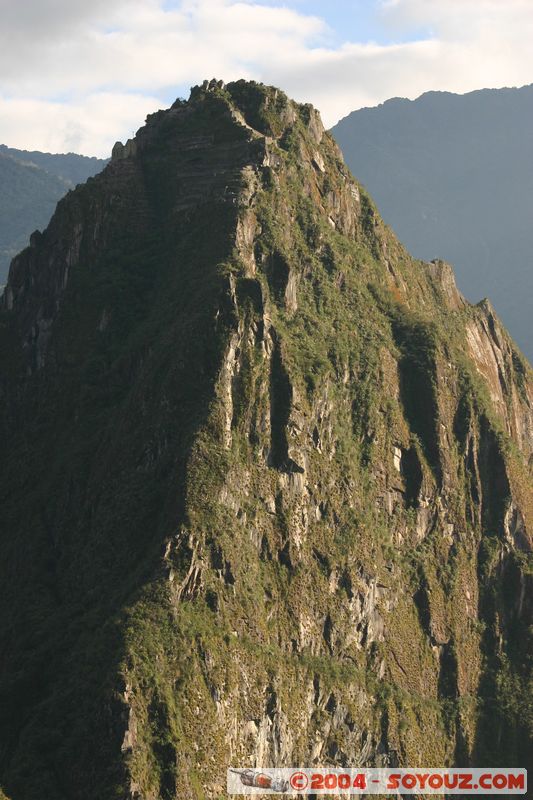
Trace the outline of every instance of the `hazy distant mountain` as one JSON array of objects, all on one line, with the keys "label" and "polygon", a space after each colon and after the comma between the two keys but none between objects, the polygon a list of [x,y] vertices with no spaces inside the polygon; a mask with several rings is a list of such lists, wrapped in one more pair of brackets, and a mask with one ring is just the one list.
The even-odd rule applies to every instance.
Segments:
[{"label": "hazy distant mountain", "polygon": [[350,168],[369,189],[385,218],[414,255],[427,260],[440,257],[453,263],[460,287],[469,299],[475,301],[488,296],[528,358],[533,361],[533,339],[530,320],[533,301],[533,84],[519,89],[482,90],[463,95],[430,91],[414,101],[394,98],[377,107],[358,110],[339,122],[332,131],[340,145]]},{"label": "hazy distant mountain", "polygon": [[63,179],[70,185],[74,186],[85,181],[98,172],[105,166],[108,160],[84,156],[75,153],[59,154],[54,154],[36,151],[19,150],[14,148],[10,148],[5,145],[0,145],[0,154],[8,155],[20,162],[33,164],[50,173]]},{"label": "hazy distant mountain", "polygon": [[18,150],[0,144],[0,284],[4,283],[12,257],[27,245],[31,233],[46,226],[58,201],[67,191],[101,170],[107,161],[73,154],[58,155]]}]

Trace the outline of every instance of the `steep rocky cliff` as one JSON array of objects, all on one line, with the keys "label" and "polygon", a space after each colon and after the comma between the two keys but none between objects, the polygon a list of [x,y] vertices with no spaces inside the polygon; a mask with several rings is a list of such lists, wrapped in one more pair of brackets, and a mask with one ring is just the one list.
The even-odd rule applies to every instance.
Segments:
[{"label": "steep rocky cliff", "polygon": [[476,301],[488,294],[508,329],[529,360],[533,363],[533,341],[530,320],[533,297],[533,273],[531,256],[533,247],[533,84],[519,88],[484,89],[461,95],[445,92],[427,92],[415,100],[394,98],[376,107],[354,111],[333,127],[332,132],[342,151],[348,166],[371,193],[383,216],[412,254],[422,259],[445,258],[453,262],[458,285],[469,300]]},{"label": "steep rocky cliff", "polygon": [[62,155],[17,150],[0,144],[0,285],[2,289],[6,281],[10,262],[17,252],[27,245],[31,232],[48,222],[59,199],[77,184],[85,181],[105,167],[106,161],[82,156],[73,153]]},{"label": "steep rocky cliff", "polygon": [[254,83],[209,84],[193,89],[190,99],[151,116],[132,142],[116,145],[108,168],[61,201],[51,223],[12,264],[1,317],[2,513],[0,576],[0,783],[12,800],[223,798],[228,765],[527,765],[533,722],[531,695],[533,386],[530,372],[487,302],[471,307],[458,293],[448,264],[414,261],[382,222],[371,200],[349,173],[313,107],[294,104],[280,91]]}]

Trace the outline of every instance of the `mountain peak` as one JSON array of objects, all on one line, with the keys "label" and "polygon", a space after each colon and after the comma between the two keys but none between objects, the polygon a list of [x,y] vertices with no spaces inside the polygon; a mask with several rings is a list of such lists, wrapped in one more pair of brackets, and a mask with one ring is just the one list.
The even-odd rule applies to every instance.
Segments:
[{"label": "mountain peak", "polygon": [[[49,225],[13,262],[0,316],[3,525],[0,546],[0,783],[15,800],[124,797],[133,800],[221,797],[229,765],[353,764],[372,765],[520,763],[529,751],[524,704],[531,609],[528,591],[533,512],[528,494],[528,461],[533,450],[533,387],[529,370],[496,318],[460,298],[448,264],[413,260],[384,223],[370,197],[349,172],[332,137],[323,131],[317,112],[260,83],[209,81],[167,110],[151,115],[132,142],[117,147],[107,169],[63,199]],[[494,736],[495,716],[503,734]]]},{"label": "mountain peak", "polygon": [[153,131],[164,120],[167,125],[169,117],[188,118],[195,115],[200,116],[208,114],[211,123],[215,123],[217,115],[229,114],[237,122],[259,136],[263,136],[273,139],[280,139],[290,129],[299,123],[307,129],[316,142],[320,143],[325,131],[318,111],[310,104],[299,104],[289,99],[285,93],[275,87],[252,81],[241,80],[225,84],[222,80],[211,79],[191,88],[189,100],[178,98],[167,111],[160,111],[148,116],[145,127],[140,129],[135,138],[124,145],[118,141],[113,150],[113,158],[121,158],[133,155],[139,145],[144,145]]}]

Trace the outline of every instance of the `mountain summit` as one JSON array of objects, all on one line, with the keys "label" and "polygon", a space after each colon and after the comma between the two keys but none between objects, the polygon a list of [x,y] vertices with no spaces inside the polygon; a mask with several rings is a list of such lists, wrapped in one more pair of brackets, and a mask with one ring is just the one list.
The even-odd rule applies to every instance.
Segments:
[{"label": "mountain summit", "polygon": [[413,260],[382,221],[370,197],[350,174],[316,111],[263,84],[209,82],[192,90],[190,99],[150,116],[131,142],[116,145],[107,169],[62,199],[50,223],[12,263],[0,320],[2,431],[2,529],[0,537],[0,784],[11,800],[220,798],[228,766],[351,765],[526,765],[531,743],[530,663],[532,502],[529,465],[533,449],[533,387],[530,372],[487,301],[472,307],[458,293],[450,266]]}]

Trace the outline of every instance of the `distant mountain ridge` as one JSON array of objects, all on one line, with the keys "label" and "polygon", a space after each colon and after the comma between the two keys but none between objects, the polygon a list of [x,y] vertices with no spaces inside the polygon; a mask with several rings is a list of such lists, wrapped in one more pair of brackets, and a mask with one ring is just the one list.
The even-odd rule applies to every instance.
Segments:
[{"label": "distant mountain ridge", "polygon": [[394,98],[375,108],[367,108],[351,113],[332,129],[350,168],[362,181],[373,195],[385,218],[415,256],[427,260],[439,257],[453,263],[460,288],[472,302],[488,296],[528,358],[533,361],[533,340],[530,323],[533,294],[533,84],[517,89],[487,89],[460,95],[443,92],[429,92],[414,100]]},{"label": "distant mountain ridge", "polygon": [[54,154],[46,152],[22,150],[9,147],[5,145],[0,145],[0,154],[7,155],[20,162],[31,163],[44,170],[62,179],[72,186],[82,183],[102,169],[106,165],[108,160],[95,157],[86,156],[70,152],[66,154]]},{"label": "distant mountain ridge", "polygon": [[2,189],[0,196],[0,284],[5,282],[11,258],[28,244],[30,234],[36,229],[46,227],[58,201],[69,190],[101,170],[107,162],[106,160],[73,154],[53,154],[36,151],[17,150],[0,144],[0,185]]}]

